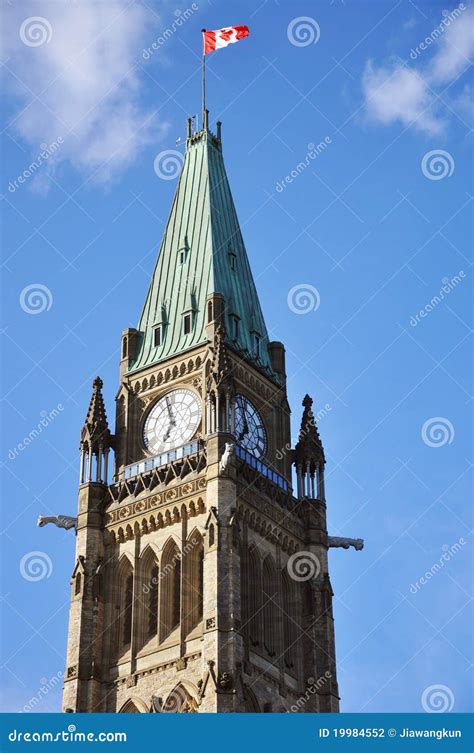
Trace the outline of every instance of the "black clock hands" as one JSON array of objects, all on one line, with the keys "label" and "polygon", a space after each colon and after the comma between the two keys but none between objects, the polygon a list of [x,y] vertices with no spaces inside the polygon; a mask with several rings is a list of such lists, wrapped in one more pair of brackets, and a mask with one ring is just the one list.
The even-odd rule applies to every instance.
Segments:
[{"label": "black clock hands", "polygon": [[169,420],[169,425],[167,430],[162,440],[163,442],[167,441],[171,433],[172,428],[176,425],[176,421],[171,409],[171,405],[168,397],[166,397],[166,404],[168,412]]},{"label": "black clock hands", "polygon": [[240,432],[238,437],[238,441],[240,441],[248,434],[249,430],[249,428],[246,417],[245,413],[244,411],[243,418],[243,427],[241,432]]}]

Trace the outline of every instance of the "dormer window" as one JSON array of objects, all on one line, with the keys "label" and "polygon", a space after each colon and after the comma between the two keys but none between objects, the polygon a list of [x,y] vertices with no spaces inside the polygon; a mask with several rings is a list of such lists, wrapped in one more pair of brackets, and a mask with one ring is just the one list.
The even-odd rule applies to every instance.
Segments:
[{"label": "dormer window", "polygon": [[189,251],[189,247],[188,242],[186,237],[184,241],[179,248],[178,253],[178,257],[181,264],[185,263],[187,259]]},{"label": "dormer window", "polygon": [[260,358],[261,350],[261,338],[258,334],[254,334],[254,354],[256,358]]},{"label": "dormer window", "polygon": [[234,251],[230,249],[228,253],[229,265],[232,271],[236,271],[237,265],[237,257]]},{"label": "dormer window", "polygon": [[191,331],[191,315],[192,314],[188,313],[184,315],[183,320],[183,334],[186,335],[190,333]]},{"label": "dormer window", "polygon": [[233,340],[238,340],[239,336],[239,321],[238,317],[234,316],[231,316],[231,336]]},{"label": "dormer window", "polygon": [[162,330],[161,325],[159,325],[154,328],[153,333],[153,339],[154,345],[155,347],[159,347],[162,343]]}]

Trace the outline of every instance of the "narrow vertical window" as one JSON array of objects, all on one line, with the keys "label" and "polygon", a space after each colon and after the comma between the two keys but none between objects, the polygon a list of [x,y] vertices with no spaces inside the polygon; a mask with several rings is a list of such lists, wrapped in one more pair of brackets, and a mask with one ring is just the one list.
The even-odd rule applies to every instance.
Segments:
[{"label": "narrow vertical window", "polygon": [[160,641],[165,640],[180,623],[181,601],[181,554],[175,542],[171,538],[164,547],[161,565],[160,592]]},{"label": "narrow vertical window", "polygon": [[180,590],[181,578],[181,563],[180,559],[176,559],[174,566],[172,592],[172,621],[171,630],[175,629],[180,624],[181,598]]},{"label": "narrow vertical window", "polygon": [[249,634],[251,643],[255,646],[259,645],[261,638],[261,602],[262,596],[261,573],[260,562],[256,553],[251,549],[248,558],[248,614]]},{"label": "narrow vertical window", "polygon": [[78,572],[75,578],[75,594],[76,596],[80,594],[81,590],[81,585],[82,577],[80,572]]},{"label": "narrow vertical window", "polygon": [[204,550],[202,544],[201,546],[198,558],[198,583],[197,606],[197,618],[200,623],[203,617],[203,598],[204,576]]},{"label": "narrow vertical window", "polygon": [[209,323],[213,321],[213,305],[212,301],[209,301],[208,304],[207,311],[208,317],[207,315],[208,323]]},{"label": "narrow vertical window", "polygon": [[191,315],[187,313],[184,317],[183,322],[183,331],[185,335],[189,334],[191,331]]},{"label": "narrow vertical window", "polygon": [[293,584],[290,580],[286,570],[284,570],[282,574],[283,613],[283,622],[284,660],[286,667],[291,668],[295,665],[295,651],[297,610],[296,608],[295,589]]},{"label": "narrow vertical window", "polygon": [[263,571],[263,614],[264,636],[264,646],[268,654],[273,657],[277,654],[278,642],[278,618],[276,604],[277,593],[276,584],[276,571],[270,556],[268,556],[264,562]]},{"label": "narrow vertical window", "polygon": [[156,637],[158,625],[158,592],[159,572],[158,565],[155,563],[152,568],[149,587],[150,589],[148,596],[148,638]]},{"label": "narrow vertical window", "polygon": [[124,586],[123,603],[123,622],[122,645],[123,647],[127,646],[131,643],[132,623],[133,586],[133,574],[129,573],[126,577]]},{"label": "narrow vertical window", "polygon": [[128,341],[127,337],[124,337],[122,341],[122,358],[126,358],[127,357],[128,349]]},{"label": "narrow vertical window", "polygon": [[156,326],[154,329],[154,346],[156,347],[160,346],[162,341],[161,338],[161,326]]}]

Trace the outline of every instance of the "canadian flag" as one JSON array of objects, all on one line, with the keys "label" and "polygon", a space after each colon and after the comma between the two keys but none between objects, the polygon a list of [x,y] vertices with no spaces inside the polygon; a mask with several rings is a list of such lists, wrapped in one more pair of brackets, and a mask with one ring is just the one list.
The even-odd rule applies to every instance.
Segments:
[{"label": "canadian flag", "polygon": [[223,48],[230,44],[234,43],[245,37],[249,36],[249,26],[241,25],[222,28],[219,30],[209,31],[203,30],[204,54],[205,55],[217,49]]}]

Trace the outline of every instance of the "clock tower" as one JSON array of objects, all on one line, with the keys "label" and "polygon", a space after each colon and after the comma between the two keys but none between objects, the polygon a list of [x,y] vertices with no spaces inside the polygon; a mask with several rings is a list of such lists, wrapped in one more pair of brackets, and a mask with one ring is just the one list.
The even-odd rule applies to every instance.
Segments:
[{"label": "clock tower", "polygon": [[282,343],[269,340],[223,162],[220,122],[212,134],[206,111],[202,130],[194,132],[189,118],[184,162],[139,325],[123,330],[114,434],[109,428],[99,378],[94,381],[92,397],[80,441],[81,460],[75,565],[72,576],[68,648],[63,700],[64,710],[79,712],[332,712],[339,708],[328,547],[342,545],[327,535],[324,475],[325,459],[309,396],[304,397],[301,429],[296,447],[291,447],[290,414],[286,391],[285,352]]}]

